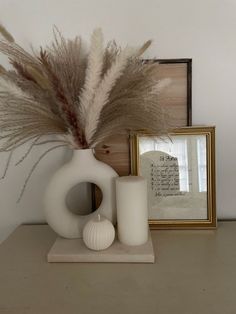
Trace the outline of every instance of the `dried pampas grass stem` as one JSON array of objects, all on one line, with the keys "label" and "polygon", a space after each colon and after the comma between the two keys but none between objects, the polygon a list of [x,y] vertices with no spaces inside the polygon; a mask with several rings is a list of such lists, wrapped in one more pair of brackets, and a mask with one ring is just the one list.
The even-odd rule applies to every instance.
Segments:
[{"label": "dried pampas grass stem", "polygon": [[9,168],[13,153],[13,150],[11,150],[8,156],[5,168],[2,176],[1,179],[4,179],[6,176],[7,172]]},{"label": "dried pampas grass stem", "polygon": [[[158,68],[157,63],[151,61],[146,63],[141,59],[143,54],[151,44],[151,39],[138,47],[119,47],[114,40],[105,45],[101,29],[95,29],[91,37],[89,51],[84,51],[81,38],[77,36],[73,39],[66,39],[56,27],[53,28],[53,40],[51,44],[39,50],[28,51],[18,44],[4,26],[0,24],[0,34],[3,38],[0,42],[0,52],[6,55],[12,68],[8,71],[0,64],[0,152],[11,152],[3,177],[5,177],[10,161],[13,150],[30,141],[30,146],[24,154],[15,164],[19,165],[24,161],[36,145],[41,145],[52,143],[56,144],[40,156],[27,177],[19,198],[20,199],[33,172],[42,158],[55,149],[66,145],[70,148],[79,149],[93,148],[111,136],[117,134],[127,134],[142,129],[156,133],[160,135],[167,132],[166,115],[160,103],[160,93],[170,82],[157,80]],[[42,140],[42,137],[56,135],[56,139]]]},{"label": "dried pampas grass stem", "polygon": [[10,42],[14,42],[14,38],[13,37],[6,29],[1,23],[0,26],[0,33],[6,40]]},{"label": "dried pampas grass stem", "polygon": [[38,165],[45,156],[52,151],[61,147],[65,147],[66,146],[65,144],[61,144],[50,148],[45,151],[38,159],[34,164],[29,173],[26,179],[22,188],[21,192],[17,201],[17,203],[19,203],[24,193],[28,183],[34,171]]},{"label": "dried pampas grass stem", "polygon": [[34,144],[35,146],[38,140],[39,140],[41,136],[39,136],[35,138],[31,144],[28,149],[24,154],[15,164],[15,166],[17,166],[23,162],[25,160],[32,150],[34,146]]}]

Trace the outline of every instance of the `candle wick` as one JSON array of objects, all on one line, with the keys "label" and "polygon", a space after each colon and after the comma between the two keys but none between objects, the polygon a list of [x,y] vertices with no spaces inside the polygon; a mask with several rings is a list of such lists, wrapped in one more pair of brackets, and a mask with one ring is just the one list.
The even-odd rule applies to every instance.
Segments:
[{"label": "candle wick", "polygon": [[101,217],[99,213],[98,216],[98,221],[100,221]]}]

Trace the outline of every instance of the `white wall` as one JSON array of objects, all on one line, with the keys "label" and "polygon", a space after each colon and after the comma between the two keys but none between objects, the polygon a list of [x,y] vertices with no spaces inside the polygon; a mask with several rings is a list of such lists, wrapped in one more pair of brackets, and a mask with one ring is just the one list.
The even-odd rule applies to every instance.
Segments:
[{"label": "white wall", "polygon": [[[236,87],[236,0],[230,0],[123,0],[20,0],[0,0],[0,20],[14,35],[18,42],[26,47],[31,43],[37,46],[44,45],[49,42],[52,37],[52,25],[56,24],[63,32],[65,36],[73,36],[80,33],[86,41],[94,28],[100,25],[103,29],[107,40],[115,38],[121,44],[139,44],[150,38],[155,41],[147,57],[170,58],[193,58],[193,123],[198,124],[216,125],[217,129],[217,200],[218,214],[220,218],[236,218],[236,212],[235,208],[236,200],[235,182],[236,176]],[[66,151],[62,148],[47,157],[36,170],[21,203],[17,205],[15,203],[25,177],[38,154],[36,150],[19,168],[11,166],[7,178],[0,183],[0,240],[4,239],[20,222],[36,222],[44,220],[41,202],[45,184],[52,174],[64,161],[66,157]],[[1,153],[1,170],[6,156]],[[5,62],[2,56],[0,61]],[[42,152],[42,147],[37,149]]]}]

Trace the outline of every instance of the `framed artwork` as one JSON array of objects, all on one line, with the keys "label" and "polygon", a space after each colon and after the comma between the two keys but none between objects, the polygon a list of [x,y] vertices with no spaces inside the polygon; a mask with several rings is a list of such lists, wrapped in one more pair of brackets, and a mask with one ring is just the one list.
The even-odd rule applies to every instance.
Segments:
[{"label": "framed artwork", "polygon": [[[168,78],[170,79],[170,83],[161,93],[160,101],[169,114],[170,122],[173,127],[190,126],[192,125],[192,59],[156,59],[158,69],[157,70],[157,80]],[[146,60],[147,64],[150,60]]]},{"label": "framed artwork", "polygon": [[[170,84],[164,89],[160,95],[160,100],[167,109],[171,120],[170,124],[174,127],[190,126],[192,123],[192,59],[157,59],[157,80],[168,78],[171,80]],[[131,170],[131,164],[129,144],[129,138],[126,136],[115,136],[106,141],[97,147],[96,147],[95,152],[96,158],[108,164],[115,169],[116,172],[121,176],[130,174]],[[97,188],[93,187],[92,191],[93,199],[93,209],[96,209],[99,205],[101,201],[101,195]],[[148,63],[149,60],[144,60]]]},{"label": "framed artwork", "polygon": [[[168,110],[173,128],[177,127],[190,126],[192,125],[192,59],[157,59],[157,79],[169,78],[171,81],[169,85],[162,92],[159,99]],[[114,168],[119,175],[128,175],[130,172],[130,162],[129,139],[125,136],[117,136],[111,138],[100,145],[95,150],[97,159],[98,159],[108,164]]]},{"label": "framed artwork", "polygon": [[151,134],[145,134],[141,133],[132,135],[130,143],[131,153],[131,171],[133,175],[141,175],[147,179],[148,189],[149,213],[149,222],[151,227],[155,229],[193,229],[216,228],[215,173],[215,127],[186,127],[176,129],[165,138],[161,138]]}]

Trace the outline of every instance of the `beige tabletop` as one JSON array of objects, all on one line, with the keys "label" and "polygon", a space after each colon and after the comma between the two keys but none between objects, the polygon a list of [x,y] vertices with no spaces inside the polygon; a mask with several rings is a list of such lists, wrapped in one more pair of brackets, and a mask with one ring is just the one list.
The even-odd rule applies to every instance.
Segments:
[{"label": "beige tabletop", "polygon": [[46,262],[46,254],[54,242],[56,237],[55,233],[46,225],[24,226],[19,227],[0,247],[0,314],[119,314],[214,314],[236,314],[236,222],[219,223],[218,231],[153,231],[152,235],[156,256],[156,264],[72,264],[68,263],[50,264]]}]

